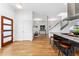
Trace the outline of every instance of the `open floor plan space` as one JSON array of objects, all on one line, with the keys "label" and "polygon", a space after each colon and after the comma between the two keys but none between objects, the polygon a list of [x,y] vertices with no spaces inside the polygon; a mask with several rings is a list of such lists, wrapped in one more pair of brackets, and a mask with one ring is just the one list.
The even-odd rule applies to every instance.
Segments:
[{"label": "open floor plan space", "polygon": [[79,56],[79,3],[0,3],[0,56]]}]

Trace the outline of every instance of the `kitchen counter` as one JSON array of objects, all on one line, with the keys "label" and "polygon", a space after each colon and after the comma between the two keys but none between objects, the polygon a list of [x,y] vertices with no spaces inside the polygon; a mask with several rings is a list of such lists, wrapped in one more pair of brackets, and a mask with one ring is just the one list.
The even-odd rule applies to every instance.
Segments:
[{"label": "kitchen counter", "polygon": [[70,41],[71,41],[75,43],[79,44],[79,36],[74,36],[68,35],[64,33],[60,33],[56,32],[58,33],[54,32],[51,32],[52,34],[57,36],[63,38],[64,41],[64,39]]}]

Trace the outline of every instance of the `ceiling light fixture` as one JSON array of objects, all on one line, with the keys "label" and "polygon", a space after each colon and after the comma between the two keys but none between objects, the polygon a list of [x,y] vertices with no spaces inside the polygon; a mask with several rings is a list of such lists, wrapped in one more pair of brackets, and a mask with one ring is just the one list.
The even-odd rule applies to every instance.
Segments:
[{"label": "ceiling light fixture", "polygon": [[62,19],[67,18],[67,12],[62,12],[57,15],[58,16],[62,17]]},{"label": "ceiling light fixture", "polygon": [[62,12],[57,15],[59,16],[67,16],[67,12]]},{"label": "ceiling light fixture", "polygon": [[22,9],[23,8],[21,3],[17,3],[19,4],[16,4],[16,6],[18,9]]},{"label": "ceiling light fixture", "polygon": [[55,21],[59,19],[56,18],[49,18],[48,21]]},{"label": "ceiling light fixture", "polygon": [[34,21],[42,21],[42,19],[40,18],[35,18]]}]

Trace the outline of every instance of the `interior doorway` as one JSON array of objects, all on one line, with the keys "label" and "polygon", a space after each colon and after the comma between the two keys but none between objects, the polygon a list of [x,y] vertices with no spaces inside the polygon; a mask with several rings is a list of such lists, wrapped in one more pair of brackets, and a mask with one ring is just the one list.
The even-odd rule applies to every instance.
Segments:
[{"label": "interior doorway", "polygon": [[48,34],[48,32],[47,21],[33,21],[33,33],[34,37],[38,37],[44,35],[44,36]]},{"label": "interior doorway", "polygon": [[39,33],[45,35],[46,35],[46,26],[44,25],[40,25],[40,29]]}]

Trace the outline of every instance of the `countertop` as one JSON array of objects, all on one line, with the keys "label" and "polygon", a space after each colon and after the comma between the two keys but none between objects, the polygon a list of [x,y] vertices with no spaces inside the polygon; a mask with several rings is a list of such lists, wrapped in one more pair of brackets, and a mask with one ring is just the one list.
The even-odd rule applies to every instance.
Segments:
[{"label": "countertop", "polygon": [[53,34],[57,35],[61,37],[63,37],[72,41],[79,43],[79,36],[77,37],[68,35],[62,34],[64,33],[54,32],[50,32]]}]

